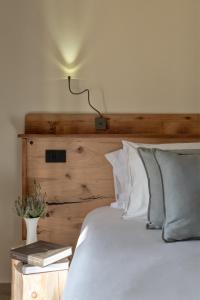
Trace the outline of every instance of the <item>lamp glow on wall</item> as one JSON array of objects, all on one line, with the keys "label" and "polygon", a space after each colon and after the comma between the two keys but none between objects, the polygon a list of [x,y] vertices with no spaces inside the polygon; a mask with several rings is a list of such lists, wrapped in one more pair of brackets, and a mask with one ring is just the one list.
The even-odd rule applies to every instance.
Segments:
[{"label": "lamp glow on wall", "polygon": [[72,95],[76,95],[87,94],[87,98],[88,104],[93,111],[98,114],[98,117],[95,118],[95,129],[100,130],[106,130],[107,128],[107,122],[106,118],[104,118],[102,114],[95,106],[91,104],[90,95],[90,91],[89,89],[85,89],[81,91],[73,91],[71,85],[71,76],[68,76],[68,88],[70,92]]}]

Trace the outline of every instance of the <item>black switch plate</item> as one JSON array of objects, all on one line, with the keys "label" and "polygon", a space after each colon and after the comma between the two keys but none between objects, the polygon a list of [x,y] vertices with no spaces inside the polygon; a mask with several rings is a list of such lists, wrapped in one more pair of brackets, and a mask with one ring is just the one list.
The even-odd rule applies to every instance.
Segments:
[{"label": "black switch plate", "polygon": [[45,157],[46,163],[65,163],[66,161],[66,150],[46,150]]}]

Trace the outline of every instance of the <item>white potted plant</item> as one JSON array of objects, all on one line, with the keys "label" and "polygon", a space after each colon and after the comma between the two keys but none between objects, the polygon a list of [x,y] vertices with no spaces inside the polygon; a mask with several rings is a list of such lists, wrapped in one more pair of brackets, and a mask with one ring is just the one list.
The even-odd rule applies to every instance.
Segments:
[{"label": "white potted plant", "polygon": [[36,183],[36,181],[34,181],[34,185],[33,194],[22,197],[17,197],[19,198],[15,201],[15,205],[16,211],[18,216],[24,218],[26,225],[27,231],[27,235],[26,244],[29,244],[37,241],[37,227],[38,221],[40,217],[44,217],[46,213],[46,207],[47,207],[45,199],[46,199],[46,194],[42,192],[40,184]]}]

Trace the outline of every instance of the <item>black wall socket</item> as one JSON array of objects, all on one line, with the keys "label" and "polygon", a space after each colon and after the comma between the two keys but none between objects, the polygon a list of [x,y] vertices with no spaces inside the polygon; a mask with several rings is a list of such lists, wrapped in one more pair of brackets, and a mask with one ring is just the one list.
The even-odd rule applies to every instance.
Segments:
[{"label": "black wall socket", "polygon": [[47,163],[65,163],[66,161],[66,150],[46,150],[45,157],[46,164]]}]

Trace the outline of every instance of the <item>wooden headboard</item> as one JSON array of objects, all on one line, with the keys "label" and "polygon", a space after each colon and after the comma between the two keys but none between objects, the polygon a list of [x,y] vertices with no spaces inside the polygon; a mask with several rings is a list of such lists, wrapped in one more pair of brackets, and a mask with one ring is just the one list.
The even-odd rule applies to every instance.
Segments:
[{"label": "wooden headboard", "polygon": [[[105,115],[108,122],[108,130],[96,132],[94,124],[95,115],[91,114],[74,115],[68,114],[63,114],[31,113],[26,116],[25,123],[25,133],[20,136],[22,140],[22,191],[24,195],[32,191],[34,178],[41,184],[43,191],[47,192],[48,208],[48,213],[46,218],[40,220],[39,224],[38,233],[40,239],[61,243],[75,245],[83,220],[87,213],[95,208],[110,204],[114,199],[114,190],[112,172],[111,167],[104,157],[105,153],[121,148],[121,141],[124,139],[137,142],[154,143],[175,142],[191,142],[200,140],[200,114],[170,114],[166,115],[162,114],[153,115],[145,114],[119,114]],[[67,154],[67,159],[66,163],[45,163],[45,151],[48,149],[65,149]]]}]

